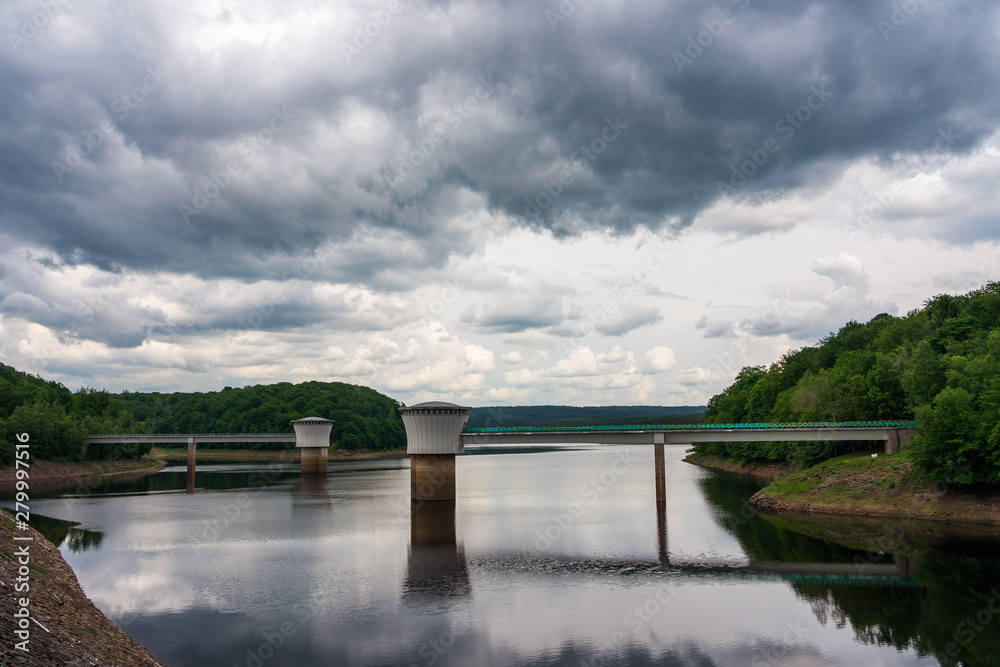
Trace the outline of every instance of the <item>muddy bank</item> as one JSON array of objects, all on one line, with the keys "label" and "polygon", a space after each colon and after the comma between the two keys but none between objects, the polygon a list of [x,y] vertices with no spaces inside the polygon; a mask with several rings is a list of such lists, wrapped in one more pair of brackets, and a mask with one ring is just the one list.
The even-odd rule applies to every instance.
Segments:
[{"label": "muddy bank", "polygon": [[853,454],[829,460],[797,472],[791,464],[742,464],[720,456],[693,454],[684,460],[704,467],[750,475],[768,485],[749,499],[749,504],[760,513],[788,516],[808,514],[938,522],[959,522],[966,526],[1000,527],[1000,490],[971,490],[954,488],[945,483],[931,480],[921,473],[904,452],[890,456],[883,455],[873,459],[869,454]]},{"label": "muddy bank", "polygon": [[748,476],[761,483],[767,483],[795,472],[795,467],[789,462],[753,463],[741,463],[729,458],[710,454],[691,453],[683,461],[702,467],[736,473]]},{"label": "muddy bank", "polygon": [[[31,462],[28,469],[32,483],[41,480],[63,480],[69,478],[126,474],[140,472],[145,473],[158,471],[165,466],[164,462],[145,458],[146,459],[113,462],[59,463],[37,459]],[[17,478],[15,467],[0,468],[0,485],[15,482]]]},{"label": "muddy bank", "polygon": [[[0,520],[0,579],[4,593],[0,598],[0,664],[48,667],[55,665],[84,666],[161,667],[159,663],[107,618],[84,594],[73,571],[63,559],[57,548],[33,528],[17,529],[9,511],[3,510]],[[18,650],[15,645],[23,640],[15,635],[15,616],[21,597],[28,601],[28,643],[21,645],[29,651]],[[28,576],[20,575],[24,549],[27,544]],[[26,585],[28,590],[15,591],[15,587]],[[33,538],[29,540],[14,540],[15,536]]]},{"label": "muddy bank", "polygon": [[1000,526],[1000,490],[958,488],[927,478],[903,452],[892,456],[849,455],[829,460],[777,480],[750,498],[749,504],[760,512],[776,514],[809,513],[890,519],[911,519],[923,521],[950,522],[986,526]]}]

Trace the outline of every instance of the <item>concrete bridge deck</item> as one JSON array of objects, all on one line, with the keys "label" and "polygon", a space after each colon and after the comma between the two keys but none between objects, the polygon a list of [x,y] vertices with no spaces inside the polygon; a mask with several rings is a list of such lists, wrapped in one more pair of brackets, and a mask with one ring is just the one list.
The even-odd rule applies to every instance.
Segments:
[{"label": "concrete bridge deck", "polygon": [[701,442],[796,441],[889,441],[901,431],[909,431],[916,428],[915,421],[883,421],[879,422],[822,422],[787,424],[728,424],[572,427],[504,427],[466,428],[461,435],[462,444],[576,444],[580,443],[603,444],[689,444]]}]

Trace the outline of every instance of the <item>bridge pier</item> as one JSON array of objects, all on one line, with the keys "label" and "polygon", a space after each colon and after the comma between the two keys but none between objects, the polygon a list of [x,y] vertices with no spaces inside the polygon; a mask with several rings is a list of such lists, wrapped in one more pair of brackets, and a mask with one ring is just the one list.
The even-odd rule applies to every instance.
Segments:
[{"label": "bridge pier", "polygon": [[656,434],[660,442],[654,442],[654,468],[655,482],[656,502],[658,505],[666,502],[665,456],[663,439],[662,434]]},{"label": "bridge pier", "polygon": [[455,501],[455,455],[465,452],[460,436],[467,422],[469,408],[443,402],[428,402],[400,409],[407,436],[407,452],[410,456],[410,480],[411,502],[421,504],[425,501]]},{"label": "bridge pier", "polygon": [[888,438],[885,447],[885,454],[890,455],[898,453],[909,441],[910,437],[917,432],[917,429],[892,429],[888,431]]},{"label": "bridge pier", "polygon": [[326,474],[328,465],[328,452],[333,421],[315,417],[311,417],[292,421],[296,436],[296,448],[301,449],[301,474]]}]

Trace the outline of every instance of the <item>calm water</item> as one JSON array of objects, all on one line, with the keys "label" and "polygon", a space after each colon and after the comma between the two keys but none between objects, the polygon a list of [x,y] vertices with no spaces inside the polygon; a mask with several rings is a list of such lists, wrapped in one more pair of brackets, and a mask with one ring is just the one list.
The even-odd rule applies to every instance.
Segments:
[{"label": "calm water", "polygon": [[918,541],[905,554],[877,553],[898,536],[898,523],[867,529],[868,544],[831,543],[750,514],[743,502],[758,489],[752,482],[681,463],[682,447],[667,448],[668,503],[656,511],[651,447],[597,447],[574,450],[470,455],[458,458],[458,501],[413,512],[409,508],[407,459],[334,464],[323,482],[303,482],[294,465],[201,465],[194,493],[186,493],[184,468],[172,468],[138,481],[32,501],[32,514],[52,518],[32,521],[57,539],[90,599],[167,667],[360,665],[872,665],[998,664],[1000,653],[1000,592],[1000,550],[990,541]]}]

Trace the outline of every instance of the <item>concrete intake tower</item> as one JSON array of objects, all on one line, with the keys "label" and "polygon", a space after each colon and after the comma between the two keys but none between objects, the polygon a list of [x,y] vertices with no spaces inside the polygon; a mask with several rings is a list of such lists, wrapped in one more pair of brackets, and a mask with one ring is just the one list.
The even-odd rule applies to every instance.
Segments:
[{"label": "concrete intake tower", "polygon": [[407,436],[407,452],[410,456],[411,501],[442,501],[455,499],[455,456],[464,452],[461,434],[468,420],[468,408],[445,402],[428,402],[400,409]]}]

